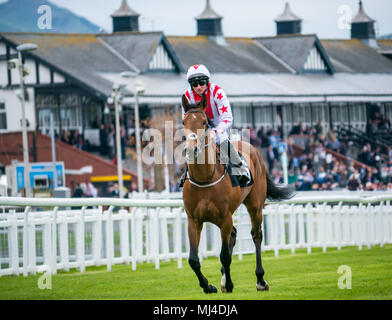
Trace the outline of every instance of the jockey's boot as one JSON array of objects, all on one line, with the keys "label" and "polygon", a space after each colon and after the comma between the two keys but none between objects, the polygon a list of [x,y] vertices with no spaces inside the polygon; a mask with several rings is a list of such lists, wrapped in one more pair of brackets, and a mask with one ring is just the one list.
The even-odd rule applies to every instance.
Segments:
[{"label": "jockey's boot", "polygon": [[[232,167],[232,174],[239,176],[239,180],[245,184],[251,181],[251,177],[250,170],[245,160],[241,158],[238,152],[235,148],[230,142],[229,140],[226,140],[221,143],[221,160],[225,161],[228,157],[230,163]],[[222,163],[227,163],[226,161]]]},{"label": "jockey's boot", "polygon": [[179,184],[179,188],[183,188],[183,186],[186,180],[187,174],[187,167],[186,167],[182,176],[180,179]]}]

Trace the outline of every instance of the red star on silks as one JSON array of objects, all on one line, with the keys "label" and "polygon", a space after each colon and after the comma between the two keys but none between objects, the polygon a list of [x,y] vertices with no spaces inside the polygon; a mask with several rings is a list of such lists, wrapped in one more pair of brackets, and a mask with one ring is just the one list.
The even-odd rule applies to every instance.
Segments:
[{"label": "red star on silks", "polygon": [[226,124],[231,122],[227,120],[223,120],[223,122],[227,123]]},{"label": "red star on silks", "polygon": [[222,93],[218,93],[217,99],[218,98],[220,101],[223,97]]},{"label": "red star on silks", "polygon": [[222,108],[220,109],[222,112],[222,114],[229,111],[227,110],[228,108],[229,107],[222,106]]}]

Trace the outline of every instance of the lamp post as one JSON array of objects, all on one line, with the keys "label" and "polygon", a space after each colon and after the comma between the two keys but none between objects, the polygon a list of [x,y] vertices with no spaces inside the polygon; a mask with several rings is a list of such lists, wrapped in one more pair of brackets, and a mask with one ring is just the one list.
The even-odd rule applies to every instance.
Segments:
[{"label": "lamp post", "polygon": [[24,67],[22,59],[22,52],[32,51],[37,49],[38,47],[37,45],[28,43],[29,44],[24,44],[17,46],[19,67],[18,66],[20,78],[21,98],[20,97],[22,109],[22,131],[23,149],[24,171],[24,179],[25,185],[26,197],[31,197],[31,190],[29,172],[30,171],[29,164],[29,153],[27,131],[26,119],[25,102],[25,93],[24,76],[25,72],[27,75],[28,73]]},{"label": "lamp post", "polygon": [[[143,193],[143,177],[142,162],[141,155],[142,157],[141,148],[140,128],[139,124],[140,120],[139,111],[139,96],[144,94],[145,89],[141,81],[136,81],[135,86],[135,134],[136,142],[137,164],[138,186],[139,193]],[[131,78],[136,76],[136,74],[129,72],[121,72],[121,76],[125,78]]]},{"label": "lamp post", "polygon": [[120,125],[119,114],[120,110],[119,105],[119,101],[121,98],[121,90],[119,85],[115,84],[114,84],[112,88],[111,98],[107,99],[109,104],[111,103],[110,99],[113,99],[114,104],[115,108],[115,124],[116,134],[117,164],[117,168],[119,187],[119,197],[122,198],[124,197],[123,182],[122,156],[121,148],[120,131]]}]

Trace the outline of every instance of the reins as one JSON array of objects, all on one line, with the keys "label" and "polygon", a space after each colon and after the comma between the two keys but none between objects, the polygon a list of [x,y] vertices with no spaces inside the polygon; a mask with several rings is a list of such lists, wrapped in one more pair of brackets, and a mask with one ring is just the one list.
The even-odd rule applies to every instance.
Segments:
[{"label": "reins", "polygon": [[[227,168],[225,165],[225,169],[223,174],[219,179],[214,182],[210,183],[214,177],[216,170],[217,165],[215,160],[214,165],[214,169],[212,174],[207,180],[207,181],[200,182],[193,178],[188,170],[187,171],[187,178],[191,184],[201,188],[205,188],[214,186],[223,180],[227,172]],[[186,116],[189,113],[201,113],[205,116],[206,120],[206,124],[204,133],[200,139],[200,141],[204,141],[209,131],[208,118],[204,111],[195,109],[193,109],[185,113]],[[207,148],[210,144],[211,143],[207,143],[202,146],[203,149]],[[196,149],[202,149],[198,142]]]}]

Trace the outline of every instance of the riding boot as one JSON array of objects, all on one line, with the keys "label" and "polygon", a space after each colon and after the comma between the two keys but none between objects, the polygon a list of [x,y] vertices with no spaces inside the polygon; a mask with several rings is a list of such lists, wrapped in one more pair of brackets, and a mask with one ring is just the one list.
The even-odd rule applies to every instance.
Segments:
[{"label": "riding boot", "polygon": [[223,163],[230,163],[232,167],[232,173],[239,176],[239,178],[242,182],[246,183],[251,181],[251,176],[249,168],[245,160],[241,159],[240,155],[233,145],[231,144],[229,140],[226,140],[221,143],[220,147],[221,153],[221,162],[223,159]]},{"label": "riding boot", "polygon": [[187,176],[187,166],[186,166],[183,174],[181,178],[180,179],[179,184],[179,188],[182,188],[186,180]]}]

